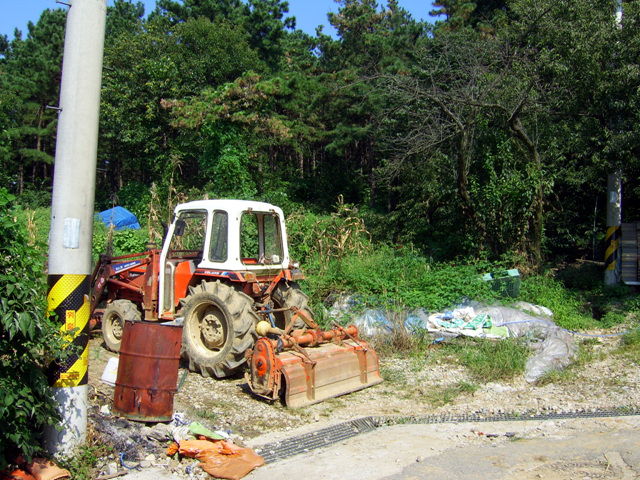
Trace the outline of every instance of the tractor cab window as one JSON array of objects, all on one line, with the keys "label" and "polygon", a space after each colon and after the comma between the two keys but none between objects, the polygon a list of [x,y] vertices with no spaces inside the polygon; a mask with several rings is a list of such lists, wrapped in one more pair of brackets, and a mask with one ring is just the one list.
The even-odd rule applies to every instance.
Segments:
[{"label": "tractor cab window", "polygon": [[282,244],[280,226],[279,220],[277,215],[270,213],[261,213],[245,212],[242,217],[241,226],[241,248],[243,263],[248,264],[273,264],[282,262]]},{"label": "tractor cab window", "polygon": [[193,211],[191,212],[182,212],[179,217],[175,222],[174,230],[169,249],[169,257],[175,258],[192,257],[202,256],[204,241],[206,231],[207,211]]},{"label": "tractor cab window", "polygon": [[212,219],[211,238],[210,242],[209,257],[210,261],[215,262],[225,262],[227,259],[227,230],[228,221],[226,212],[215,211]]}]

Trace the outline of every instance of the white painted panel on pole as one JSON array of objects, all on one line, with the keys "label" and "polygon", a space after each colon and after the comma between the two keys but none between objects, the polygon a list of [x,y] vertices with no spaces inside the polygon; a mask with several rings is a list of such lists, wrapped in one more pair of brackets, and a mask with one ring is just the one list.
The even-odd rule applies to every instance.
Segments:
[{"label": "white painted panel on pole", "polygon": [[74,218],[64,218],[64,224],[63,247],[69,249],[75,249],[79,248],[80,226],[80,219]]}]

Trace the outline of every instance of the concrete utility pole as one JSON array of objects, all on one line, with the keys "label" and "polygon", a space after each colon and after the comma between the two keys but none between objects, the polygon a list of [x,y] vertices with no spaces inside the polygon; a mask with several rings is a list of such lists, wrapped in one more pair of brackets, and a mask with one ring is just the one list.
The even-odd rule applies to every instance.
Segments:
[{"label": "concrete utility pole", "polygon": [[87,409],[89,304],[95,185],[99,111],[106,13],[106,0],[67,0],[70,7],[67,15],[56,148],[49,251],[48,281],[49,285],[48,310],[56,313],[63,336],[73,329],[69,342],[77,347],[78,351],[62,365],[55,364],[48,369],[48,378],[62,416],[62,430],[48,429],[45,433],[44,447],[51,453],[68,454],[86,440]]},{"label": "concrete utility pole", "polygon": [[621,233],[621,216],[622,194],[622,187],[621,172],[620,171],[608,175],[607,202],[607,229],[605,241],[605,285],[614,285],[619,281],[620,273],[620,261],[619,248]]},{"label": "concrete utility pole", "polygon": [[[605,285],[613,285],[619,282],[620,276],[620,257],[619,248],[621,233],[622,179],[621,181],[622,172],[618,171],[608,175],[607,198],[607,216],[606,221],[607,228],[605,240]],[[615,0],[615,20],[618,28],[622,28],[622,23],[623,11],[622,0]]]}]

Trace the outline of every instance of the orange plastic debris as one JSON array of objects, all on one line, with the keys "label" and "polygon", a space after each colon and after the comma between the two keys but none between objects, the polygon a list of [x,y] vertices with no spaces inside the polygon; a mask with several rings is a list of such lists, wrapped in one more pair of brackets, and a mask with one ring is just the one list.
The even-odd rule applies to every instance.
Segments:
[{"label": "orange plastic debris", "polygon": [[23,480],[36,480],[35,477],[26,471],[21,469],[17,469],[7,473],[3,473],[3,479],[6,478],[10,479]]},{"label": "orange plastic debris", "polygon": [[200,466],[203,470],[214,477],[232,480],[238,480],[242,478],[255,468],[264,465],[264,459],[253,451],[249,449],[239,447],[227,440],[217,440],[213,441],[205,440],[184,440],[179,442],[178,454],[197,459],[201,461]]},{"label": "orange plastic debris", "polygon": [[176,453],[177,453],[179,448],[178,444],[174,442],[169,446],[167,450],[167,454],[168,456],[172,456]]},{"label": "orange plastic debris", "polygon": [[70,473],[68,470],[60,468],[52,461],[40,458],[36,458],[26,467],[36,480],[59,480],[67,478],[70,478]]}]

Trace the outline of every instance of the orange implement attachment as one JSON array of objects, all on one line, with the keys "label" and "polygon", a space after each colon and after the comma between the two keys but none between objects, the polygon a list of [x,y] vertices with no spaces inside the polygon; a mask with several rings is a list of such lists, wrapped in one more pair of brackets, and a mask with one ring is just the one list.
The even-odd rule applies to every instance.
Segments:
[{"label": "orange implement attachment", "polygon": [[288,335],[274,335],[275,331],[271,329],[272,338],[263,337],[259,339],[248,356],[250,367],[247,379],[252,391],[258,395],[274,400],[282,395],[287,406],[292,407],[301,407],[372,386],[382,382],[376,353],[365,342],[358,338],[356,326],[351,326],[346,328],[338,327],[330,331],[312,330],[297,330]]}]

